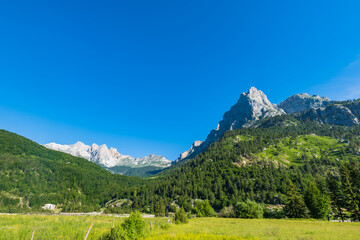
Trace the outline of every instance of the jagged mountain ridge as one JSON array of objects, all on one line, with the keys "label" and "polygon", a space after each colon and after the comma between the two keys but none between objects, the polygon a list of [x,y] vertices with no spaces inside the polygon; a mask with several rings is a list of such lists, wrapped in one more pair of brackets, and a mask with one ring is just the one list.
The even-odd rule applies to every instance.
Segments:
[{"label": "jagged mountain ridge", "polygon": [[231,109],[224,114],[223,119],[219,123],[216,129],[212,130],[204,142],[200,141],[194,142],[190,150],[187,151],[180,154],[180,156],[176,161],[180,161],[186,158],[191,158],[200,153],[206,150],[209,145],[221,138],[226,131],[240,128],[249,126],[253,123],[264,118],[285,114],[285,112],[275,104],[273,104],[269,101],[267,97],[262,91],[258,90],[254,87],[251,87],[247,93],[242,93],[237,103],[231,107]]},{"label": "jagged mountain ridge", "polygon": [[310,96],[310,95],[306,93],[301,93],[303,94],[296,94],[288,98],[284,101],[279,104],[279,108],[280,106],[287,114],[291,114],[306,111],[312,109],[316,109],[320,108],[325,107],[332,103],[333,101],[326,97],[321,97],[317,95]]},{"label": "jagged mountain ridge", "polygon": [[85,144],[80,141],[76,143],[71,145],[64,145],[53,143],[43,145],[47,148],[63,152],[68,153],[74,156],[82,157],[103,167],[107,169],[120,166],[124,167],[137,168],[153,166],[152,167],[164,168],[170,166],[172,161],[166,159],[165,157],[152,154],[141,158],[134,158],[128,155],[123,155],[118,152],[116,148],[109,148],[104,144],[100,146],[96,144],[92,144],[91,146]]},{"label": "jagged mountain ridge", "polygon": [[308,111],[296,114],[296,117],[301,120],[307,120],[316,121],[320,123],[345,126],[349,126],[360,125],[360,101],[344,102],[334,103],[323,108],[313,109],[308,110]]},{"label": "jagged mountain ridge", "polygon": [[263,92],[252,86],[247,93],[242,93],[237,103],[231,107],[231,109],[224,114],[222,122],[221,120],[216,129],[212,130],[205,141],[195,141],[189,150],[182,153],[176,161],[180,161],[185,159],[192,158],[198,154],[206,150],[209,145],[221,138],[226,131],[236,129],[253,126],[258,121],[262,119],[285,114],[295,114],[298,120],[312,120],[321,123],[347,126],[360,125],[360,101],[350,102],[335,102],[326,97],[321,97],[317,95],[310,96],[309,94],[305,93],[293,95],[278,105],[271,103]]}]

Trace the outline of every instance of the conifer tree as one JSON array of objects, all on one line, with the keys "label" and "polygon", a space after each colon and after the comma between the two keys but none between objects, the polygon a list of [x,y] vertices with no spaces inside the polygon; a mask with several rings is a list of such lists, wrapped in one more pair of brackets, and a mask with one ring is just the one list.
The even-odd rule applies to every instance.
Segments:
[{"label": "conifer tree", "polygon": [[360,199],[359,186],[357,186],[358,182],[357,183],[358,178],[357,175],[359,175],[359,164],[355,162],[351,162],[353,163],[346,163],[342,166],[341,171],[341,178],[344,195],[345,201],[345,205],[351,213],[351,218],[352,216],[353,220],[360,221],[360,214],[359,201]]},{"label": "conifer tree", "polygon": [[310,212],[310,216],[313,218],[322,219],[328,217],[329,211],[330,200],[328,195],[325,193],[321,193],[317,186],[312,182],[309,182],[305,193],[304,196],[304,200],[306,205]]},{"label": "conifer tree", "polygon": [[285,208],[286,216],[290,218],[305,218],[307,217],[306,210],[306,206],[302,197],[298,191],[298,190],[294,184],[290,184],[290,185],[287,192],[287,203]]},{"label": "conifer tree", "polygon": [[336,180],[335,176],[334,176],[330,173],[328,173],[327,178],[327,184],[329,191],[331,202],[331,207],[333,211],[337,216],[341,218],[342,221],[344,221],[344,215],[342,209],[342,208],[344,205],[344,200],[342,191],[341,187],[340,182]]}]

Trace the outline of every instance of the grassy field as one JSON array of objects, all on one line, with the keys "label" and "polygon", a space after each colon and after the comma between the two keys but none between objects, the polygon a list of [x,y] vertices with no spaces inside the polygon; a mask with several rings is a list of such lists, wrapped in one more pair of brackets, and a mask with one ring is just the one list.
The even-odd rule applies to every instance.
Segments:
[{"label": "grassy field", "polygon": [[[360,223],[332,223],[324,221],[298,220],[275,220],[261,219],[257,220],[237,219],[207,218],[199,218],[190,220],[189,224],[177,225],[172,225],[167,229],[161,229],[160,226],[165,224],[168,220],[161,218],[147,219],[148,225],[148,239],[230,239],[294,239],[298,240],[303,239],[336,239],[347,240],[360,239]],[[30,239],[33,229],[36,223],[35,234],[35,239],[83,239],[89,226],[94,223],[88,239],[98,239],[111,229],[113,222],[116,224],[121,222],[124,218],[115,218],[108,216],[56,216],[52,215],[48,216],[34,215],[0,215],[0,239]]]}]

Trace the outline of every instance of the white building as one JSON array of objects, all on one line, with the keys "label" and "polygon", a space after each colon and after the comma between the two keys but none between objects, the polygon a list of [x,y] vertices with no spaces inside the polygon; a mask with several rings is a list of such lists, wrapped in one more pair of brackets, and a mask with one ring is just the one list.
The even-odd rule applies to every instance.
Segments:
[{"label": "white building", "polygon": [[56,205],[54,204],[44,204],[42,208],[46,210],[54,210],[56,207]]}]

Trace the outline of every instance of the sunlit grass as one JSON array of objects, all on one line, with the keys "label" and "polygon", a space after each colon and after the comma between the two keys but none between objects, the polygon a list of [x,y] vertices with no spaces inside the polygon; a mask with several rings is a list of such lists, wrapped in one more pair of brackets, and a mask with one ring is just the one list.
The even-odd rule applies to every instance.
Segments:
[{"label": "sunlit grass", "polygon": [[[299,220],[247,219],[234,219],[212,218],[198,218],[196,219],[192,219],[189,224],[179,225],[172,225],[170,229],[153,233],[154,238],[149,237],[148,239],[178,239],[177,236],[186,236],[186,234],[209,234],[210,238],[215,235],[222,236],[229,236],[253,239],[317,239],[321,240],[326,239],[360,239],[360,223],[338,223],[323,221]],[[160,235],[162,238],[156,237]]]},{"label": "sunlit grass", "polygon": [[[168,229],[160,228],[168,223],[166,218],[156,218],[154,219],[146,219],[148,234],[146,239],[230,239],[304,239],[336,239],[347,240],[360,239],[360,223],[336,223],[324,221],[298,220],[241,219],[205,218],[201,218],[191,219],[188,224],[177,225],[171,224]],[[14,215],[6,216],[2,215],[0,218],[0,239],[30,239],[35,224],[35,239],[83,239],[90,225],[94,224],[88,239],[98,239],[105,233],[109,232],[113,225],[113,220],[115,225],[123,221],[123,218],[116,218],[109,216],[57,216],[51,215],[47,216],[35,215]]]}]

